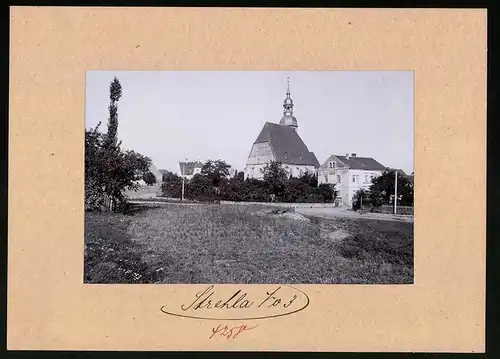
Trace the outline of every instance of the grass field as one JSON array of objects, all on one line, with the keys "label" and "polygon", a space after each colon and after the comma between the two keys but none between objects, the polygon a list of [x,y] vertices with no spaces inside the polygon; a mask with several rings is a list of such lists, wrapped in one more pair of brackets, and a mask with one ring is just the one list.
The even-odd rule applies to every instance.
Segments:
[{"label": "grass field", "polygon": [[296,214],[279,214],[277,209],[263,206],[242,206],[209,204],[188,206],[172,204],[136,208],[136,212],[130,215],[86,213],[85,224],[85,283],[346,283],[402,283],[413,283],[413,223],[347,218],[306,218]]}]

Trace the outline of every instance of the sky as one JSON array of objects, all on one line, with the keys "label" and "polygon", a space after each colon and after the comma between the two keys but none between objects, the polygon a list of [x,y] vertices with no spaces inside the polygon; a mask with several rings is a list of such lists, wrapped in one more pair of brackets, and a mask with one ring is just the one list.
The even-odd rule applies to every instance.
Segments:
[{"label": "sky", "polygon": [[266,121],[278,123],[282,116],[288,76],[290,83],[291,98],[294,102],[294,115],[298,121],[298,132],[310,151],[314,152],[322,165],[331,154],[342,155],[353,153],[360,157],[371,157],[387,167],[403,169],[408,174],[413,173],[414,133],[414,88],[412,71],[88,71],[86,75],[86,128],[95,127],[100,121],[102,133],[107,129],[109,98],[109,84],[116,75],[122,85],[123,95],[118,104],[119,125],[118,136],[124,149],[130,149],[150,157],[157,168],[179,172],[178,162],[185,160],[223,159],[235,169],[243,170],[252,146]]}]

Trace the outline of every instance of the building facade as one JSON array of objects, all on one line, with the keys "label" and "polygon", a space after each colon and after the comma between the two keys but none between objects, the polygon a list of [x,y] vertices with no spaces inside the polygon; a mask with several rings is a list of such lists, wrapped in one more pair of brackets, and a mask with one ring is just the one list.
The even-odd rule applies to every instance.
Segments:
[{"label": "building facade", "polygon": [[356,192],[360,189],[364,189],[368,190],[371,185],[372,179],[381,175],[387,168],[372,158],[366,157],[357,157],[356,154],[347,154],[343,156],[339,155],[332,155],[317,169],[318,181],[318,185],[326,183],[335,185],[335,190],[338,191],[337,198],[338,205],[343,206],[352,206],[352,200]]},{"label": "building facade", "polygon": [[293,109],[294,105],[290,95],[290,87],[288,81],[286,96],[283,106],[284,110],[283,115],[279,123],[266,122],[256,140],[253,144],[245,166],[244,172],[245,178],[250,178],[263,179],[264,170],[271,161],[280,161],[288,174],[298,178],[305,173],[310,172],[314,173],[319,166],[319,163],[314,153],[309,150],[298,134],[298,122],[296,118],[293,114]]}]

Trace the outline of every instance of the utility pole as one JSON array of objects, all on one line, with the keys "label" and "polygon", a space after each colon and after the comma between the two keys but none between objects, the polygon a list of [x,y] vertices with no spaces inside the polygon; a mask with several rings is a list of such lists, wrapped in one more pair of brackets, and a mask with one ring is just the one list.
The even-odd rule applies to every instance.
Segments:
[{"label": "utility pole", "polygon": [[183,161],[182,174],[182,192],[181,201],[184,201],[185,189],[185,164],[187,160],[186,158],[184,162]]},{"label": "utility pole", "polygon": [[394,214],[397,214],[397,171],[395,171],[395,187],[394,204]]}]

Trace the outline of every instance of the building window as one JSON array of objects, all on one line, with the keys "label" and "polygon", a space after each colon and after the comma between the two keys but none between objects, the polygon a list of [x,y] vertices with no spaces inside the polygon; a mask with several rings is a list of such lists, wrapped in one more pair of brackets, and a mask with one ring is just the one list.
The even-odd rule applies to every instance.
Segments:
[{"label": "building window", "polygon": [[368,182],[368,175],[365,175],[365,182]]},{"label": "building window", "polygon": [[302,161],[302,154],[300,154],[299,157]]},{"label": "building window", "polygon": [[337,182],[340,183],[341,181],[341,176],[339,175],[337,175]]},{"label": "building window", "polygon": [[324,177],[325,179],[325,183],[328,183],[328,177],[325,173]]},{"label": "building window", "polygon": [[284,154],[284,158],[287,159],[288,155],[288,154],[286,151]]},{"label": "building window", "polygon": [[359,175],[356,175],[356,180],[359,184]]},{"label": "building window", "polygon": [[356,177],[354,174],[352,177],[352,182],[354,183],[356,181]]}]

